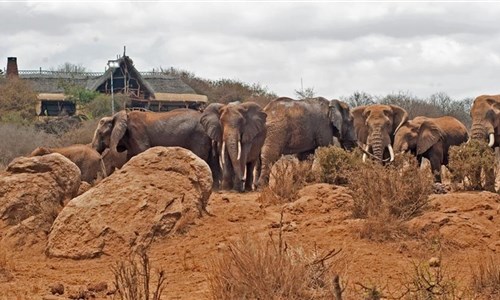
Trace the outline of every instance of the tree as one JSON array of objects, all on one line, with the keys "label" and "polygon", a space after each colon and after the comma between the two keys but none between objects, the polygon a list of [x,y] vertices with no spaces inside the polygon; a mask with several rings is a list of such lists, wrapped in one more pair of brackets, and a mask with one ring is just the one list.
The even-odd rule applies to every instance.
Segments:
[{"label": "tree", "polygon": [[347,97],[341,97],[341,100],[345,101],[351,108],[359,106],[375,104],[375,97],[365,92],[361,92],[357,91],[351,95]]},{"label": "tree", "polygon": [[68,62],[63,63],[65,64],[60,65],[56,68],[50,68],[51,71],[55,71],[65,73],[81,73],[86,72],[86,68],[80,64],[75,64]]},{"label": "tree", "polygon": [[294,91],[299,100],[304,99],[314,98],[315,96],[314,88],[313,87],[309,87],[309,88],[298,90],[296,90]]},{"label": "tree", "polygon": [[33,90],[29,82],[18,78],[13,78],[8,80],[3,80],[0,84],[0,121],[5,122],[28,123],[34,120],[36,115],[35,108],[36,94]]}]

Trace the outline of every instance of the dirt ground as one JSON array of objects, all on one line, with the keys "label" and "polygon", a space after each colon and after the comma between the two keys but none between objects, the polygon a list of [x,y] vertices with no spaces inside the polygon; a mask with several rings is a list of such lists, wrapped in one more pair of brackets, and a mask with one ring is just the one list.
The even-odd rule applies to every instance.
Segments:
[{"label": "dirt ground", "polygon": [[[397,293],[415,265],[435,257],[440,257],[442,267],[449,279],[461,286],[466,286],[470,283],[471,271],[480,262],[491,258],[500,259],[500,195],[483,192],[460,193],[433,196],[434,208],[409,225],[414,228],[414,234],[389,241],[380,242],[361,238],[359,230],[363,221],[351,218],[348,207],[348,197],[344,188],[319,184],[303,189],[301,200],[284,210],[284,238],[289,245],[310,250],[315,247],[319,251],[343,249],[331,262],[333,270],[339,273],[341,280],[346,287],[344,299],[362,299],[364,287],[376,287],[384,293]],[[283,205],[263,205],[257,201],[259,192],[241,194],[230,192],[213,192],[207,209],[213,216],[205,215],[183,233],[153,242],[150,252],[154,267],[165,268],[167,281],[164,299],[210,299],[209,283],[207,279],[210,261],[233,241],[246,234],[269,239],[269,233],[277,234]],[[37,245],[28,251],[16,252],[11,249],[0,249],[0,258],[11,272],[12,279],[6,282],[0,277],[0,299],[67,299],[88,286],[105,282],[112,291],[113,279],[111,268],[121,257],[103,257],[87,260],[47,258],[43,252],[44,245]],[[65,287],[64,297],[55,297],[50,292],[50,286],[61,282]],[[96,294],[96,299],[113,299],[113,295],[102,292]]]}]

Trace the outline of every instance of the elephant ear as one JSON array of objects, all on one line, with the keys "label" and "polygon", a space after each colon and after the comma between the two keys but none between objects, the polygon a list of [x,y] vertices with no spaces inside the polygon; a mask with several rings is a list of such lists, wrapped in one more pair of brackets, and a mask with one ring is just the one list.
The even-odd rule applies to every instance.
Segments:
[{"label": "elephant ear", "polygon": [[420,155],[424,153],[440,140],[444,138],[441,130],[434,122],[430,121],[424,121],[420,126],[418,134],[417,143],[417,155]]},{"label": "elephant ear", "polygon": [[394,105],[389,105],[392,109],[393,113],[393,128],[392,135],[394,135],[397,131],[408,119],[408,112],[404,109],[398,106]]},{"label": "elephant ear", "polygon": [[214,141],[218,142],[222,142],[222,131],[220,121],[220,109],[225,105],[218,103],[212,103],[205,108],[200,119],[200,123],[209,137]]},{"label": "elephant ear", "polygon": [[243,129],[242,138],[242,143],[248,143],[252,141],[256,136],[266,130],[265,124],[266,124],[267,115],[262,109],[259,105],[253,102],[245,102],[239,106],[241,106],[240,112],[245,116],[245,124]]},{"label": "elephant ear", "polygon": [[365,114],[365,110],[368,106],[358,106],[351,110],[354,120],[354,125],[358,141],[359,141],[364,144],[367,144],[368,134],[368,128],[366,123],[366,119],[369,115]]},{"label": "elephant ear", "polygon": [[343,139],[343,122],[344,116],[343,112],[344,110],[339,100],[332,100],[330,101],[329,102],[329,109],[328,116],[331,123],[335,128],[338,132],[339,134],[338,138]]},{"label": "elephant ear", "polygon": [[113,116],[113,129],[111,133],[110,142],[110,148],[114,151],[119,152],[117,148],[118,144],[125,134],[127,129],[128,117],[127,112],[124,110],[117,113]]}]

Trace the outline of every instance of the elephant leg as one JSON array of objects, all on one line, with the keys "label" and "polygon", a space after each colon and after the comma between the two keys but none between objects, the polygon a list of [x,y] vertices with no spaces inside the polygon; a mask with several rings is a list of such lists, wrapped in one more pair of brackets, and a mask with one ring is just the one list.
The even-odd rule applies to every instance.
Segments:
[{"label": "elephant leg", "polygon": [[246,166],[246,171],[245,190],[248,191],[252,191],[253,189],[254,175],[254,171],[256,163],[254,162],[248,162]]},{"label": "elephant leg", "polygon": [[279,158],[282,153],[281,149],[282,149],[281,145],[275,144],[273,145],[266,145],[262,148],[261,161],[261,172],[258,184],[259,188],[264,186],[268,184],[270,175],[271,169],[273,165]]},{"label": "elephant leg", "polygon": [[441,156],[437,153],[433,153],[429,158],[431,167],[432,173],[434,177],[434,182],[442,183],[441,182],[441,168],[442,160]]}]

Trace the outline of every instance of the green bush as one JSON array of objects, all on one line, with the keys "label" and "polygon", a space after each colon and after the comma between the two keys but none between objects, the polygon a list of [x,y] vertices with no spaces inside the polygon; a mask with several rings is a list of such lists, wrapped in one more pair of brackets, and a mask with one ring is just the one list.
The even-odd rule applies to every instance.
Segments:
[{"label": "green bush", "polygon": [[336,146],[331,146],[327,147],[321,147],[316,150],[315,156],[314,171],[318,181],[333,184],[348,184],[348,174],[353,171],[360,168],[362,165],[360,152],[348,152]]},{"label": "green bush", "polygon": [[449,162],[448,166],[452,174],[454,182],[462,182],[463,186],[459,186],[455,184],[455,189],[474,190],[490,190],[494,191],[494,184],[498,166],[493,149],[491,148],[484,141],[471,140],[469,143],[451,147],[449,151]]}]

